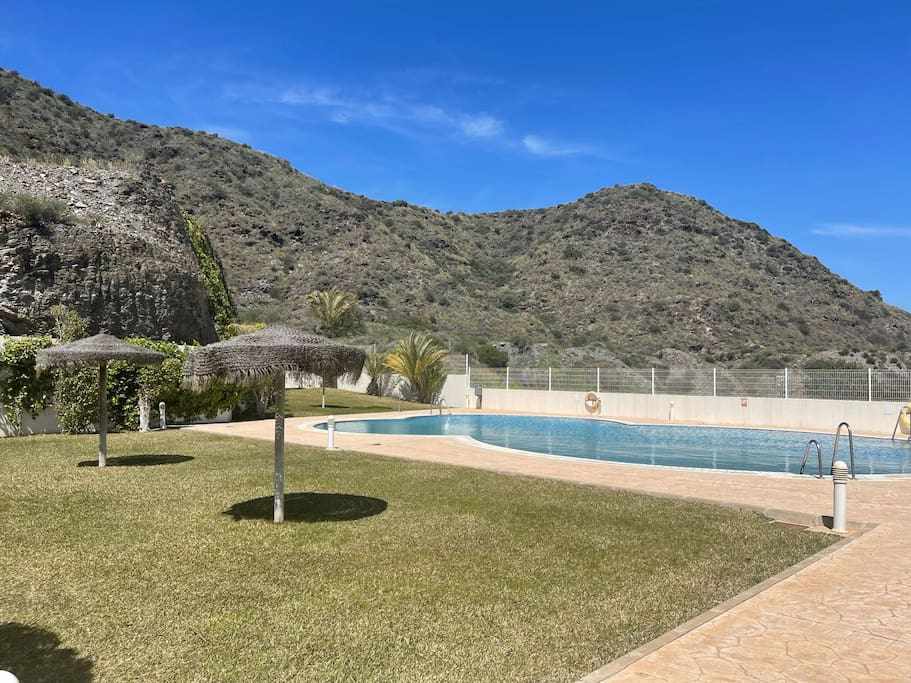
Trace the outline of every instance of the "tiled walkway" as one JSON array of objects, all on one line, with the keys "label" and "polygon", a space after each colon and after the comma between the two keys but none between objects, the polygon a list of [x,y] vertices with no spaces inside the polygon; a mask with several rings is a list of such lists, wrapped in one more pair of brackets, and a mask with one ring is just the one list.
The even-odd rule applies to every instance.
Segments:
[{"label": "tiled walkway", "polygon": [[[911,478],[849,481],[849,522],[877,523],[876,527],[826,557],[614,673],[612,681],[644,680],[663,681],[719,680],[728,681],[911,681]],[[337,447],[378,454],[669,495],[700,498],[720,502],[817,515],[831,514],[832,480],[633,466],[605,462],[539,457],[482,447],[461,439],[337,433]],[[272,440],[272,421],[195,427],[227,434]],[[327,435],[307,429],[316,418],[288,419],[286,430],[287,441],[323,447]]]}]

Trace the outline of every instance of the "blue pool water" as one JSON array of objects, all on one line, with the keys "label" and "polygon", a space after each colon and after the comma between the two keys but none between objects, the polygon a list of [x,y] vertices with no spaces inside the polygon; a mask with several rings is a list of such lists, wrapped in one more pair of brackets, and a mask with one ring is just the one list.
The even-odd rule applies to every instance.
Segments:
[{"label": "blue pool water", "polygon": [[[832,462],[833,436],[815,433],[661,425],[630,425],[602,420],[550,417],[476,414],[472,415],[418,416],[402,419],[374,419],[337,422],[336,429],[341,432],[405,435],[466,435],[486,444],[539,453],[640,464],[787,473],[797,473],[806,443],[809,439],[816,438],[822,447],[824,473]],[[911,444],[887,440],[855,437],[855,466],[858,475],[911,473]],[[839,444],[839,459],[849,462],[847,438],[843,436]],[[807,471],[816,474],[815,450],[808,464]],[[316,426],[326,429],[325,423]]]}]

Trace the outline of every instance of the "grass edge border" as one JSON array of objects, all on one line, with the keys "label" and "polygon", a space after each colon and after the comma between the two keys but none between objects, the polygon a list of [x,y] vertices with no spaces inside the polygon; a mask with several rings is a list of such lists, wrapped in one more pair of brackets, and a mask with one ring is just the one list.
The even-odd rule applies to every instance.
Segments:
[{"label": "grass edge border", "polygon": [[[836,542],[812,555],[700,614],[580,678],[575,683],[603,683],[638,661],[702,626],[727,613],[737,606],[760,594],[847,546],[878,525],[873,523],[856,523],[853,531]],[[789,524],[799,513],[758,508],[750,506],[737,506],[731,505],[725,507],[736,507],[740,509],[756,511],[766,516],[776,512],[784,512],[789,519],[783,520],[772,518],[773,521],[783,521]]]}]

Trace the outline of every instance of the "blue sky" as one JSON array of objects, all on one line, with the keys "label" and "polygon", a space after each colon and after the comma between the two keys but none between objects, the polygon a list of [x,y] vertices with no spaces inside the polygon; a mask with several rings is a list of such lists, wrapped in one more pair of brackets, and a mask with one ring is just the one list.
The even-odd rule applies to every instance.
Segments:
[{"label": "blue sky", "polygon": [[809,2],[375,3],[180,2],[6,2],[0,27],[0,63],[103,112],[148,122],[210,130],[290,160],[297,168],[334,185],[381,199],[401,198],[445,210],[479,211],[542,206],[571,200],[606,185],[647,181],[666,189],[699,196],[732,216],[757,222],[800,247],[865,289],[880,289],[888,302],[911,308],[911,2]]}]

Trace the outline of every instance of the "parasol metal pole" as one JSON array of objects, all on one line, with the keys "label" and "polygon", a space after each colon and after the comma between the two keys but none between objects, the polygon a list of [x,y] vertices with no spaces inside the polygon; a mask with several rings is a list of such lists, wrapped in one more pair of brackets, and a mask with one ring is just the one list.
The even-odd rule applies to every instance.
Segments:
[{"label": "parasol metal pole", "polygon": [[98,467],[106,467],[107,449],[107,388],[106,384],[107,376],[107,363],[103,361],[99,364],[98,375],[99,386],[98,395],[98,432],[99,438]]},{"label": "parasol metal pole", "polygon": [[274,462],[274,523],[280,523],[284,522],[284,420],[285,398],[285,372],[276,373],[274,391],[275,409]]}]

